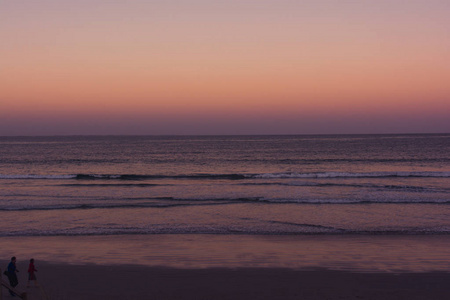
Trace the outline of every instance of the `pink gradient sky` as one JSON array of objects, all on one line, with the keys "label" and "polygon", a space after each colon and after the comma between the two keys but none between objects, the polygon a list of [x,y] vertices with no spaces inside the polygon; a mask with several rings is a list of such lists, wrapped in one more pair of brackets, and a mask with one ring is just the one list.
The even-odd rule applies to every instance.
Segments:
[{"label": "pink gradient sky", "polygon": [[438,0],[383,0],[373,1],[301,0],[219,1],[209,0],[144,1],[58,0],[24,1],[5,0],[0,2],[0,135],[129,134],[289,134],[450,132],[450,1]]}]

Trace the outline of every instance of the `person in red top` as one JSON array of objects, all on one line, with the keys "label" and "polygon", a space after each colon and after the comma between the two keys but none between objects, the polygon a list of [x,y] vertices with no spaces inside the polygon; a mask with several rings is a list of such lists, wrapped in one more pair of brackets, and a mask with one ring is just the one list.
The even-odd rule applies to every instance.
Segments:
[{"label": "person in red top", "polygon": [[34,281],[35,286],[38,286],[36,277],[35,272],[37,272],[37,270],[34,265],[34,259],[30,259],[30,263],[29,265],[28,272],[29,276],[28,277],[27,287],[29,287],[30,281]]}]

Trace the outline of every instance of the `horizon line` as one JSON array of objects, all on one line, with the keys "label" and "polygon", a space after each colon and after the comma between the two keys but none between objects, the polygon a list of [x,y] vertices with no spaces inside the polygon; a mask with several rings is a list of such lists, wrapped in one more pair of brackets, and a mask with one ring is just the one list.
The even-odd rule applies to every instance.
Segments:
[{"label": "horizon line", "polygon": [[0,138],[11,138],[34,137],[207,137],[222,136],[226,137],[245,136],[360,136],[364,135],[371,136],[384,136],[407,135],[450,135],[450,132],[434,132],[430,133],[320,133],[316,134],[312,133],[296,134],[68,134],[46,135],[0,135]]}]

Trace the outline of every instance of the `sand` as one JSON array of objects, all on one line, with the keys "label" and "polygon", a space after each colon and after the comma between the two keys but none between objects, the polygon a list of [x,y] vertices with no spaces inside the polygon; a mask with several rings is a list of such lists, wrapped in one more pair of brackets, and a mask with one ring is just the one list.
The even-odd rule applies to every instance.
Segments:
[{"label": "sand", "polygon": [[[74,265],[39,262],[37,266],[39,270],[37,274],[39,282],[44,288],[50,299],[59,299],[63,300],[76,299],[190,299],[350,299],[450,299],[450,273],[442,272],[414,273],[360,273],[322,269],[296,270],[277,268],[243,268],[231,269],[227,268],[183,269],[127,265]],[[27,291],[25,275],[26,271],[23,266],[18,289]],[[36,295],[38,288],[30,287],[30,294]],[[4,299],[13,299],[4,291]]]},{"label": "sand", "polygon": [[[209,299],[284,299],[407,299],[434,299],[450,299],[450,267],[448,247],[450,240],[448,236],[300,236],[275,237],[187,235],[183,236],[137,236],[48,237],[3,237],[0,241],[0,267],[5,268],[12,253],[18,257],[19,279],[18,290],[26,291],[28,258],[35,257],[38,279],[51,300],[89,299]],[[28,288],[30,300],[41,300],[39,288]],[[4,299],[17,299],[9,296],[4,289]]]}]

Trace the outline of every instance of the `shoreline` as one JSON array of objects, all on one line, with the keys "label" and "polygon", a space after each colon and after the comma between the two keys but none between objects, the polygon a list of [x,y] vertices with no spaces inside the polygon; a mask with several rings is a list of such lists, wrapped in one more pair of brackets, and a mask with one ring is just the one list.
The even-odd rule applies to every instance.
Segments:
[{"label": "shoreline", "polygon": [[[62,299],[66,300],[79,299],[187,299],[307,299],[442,299],[450,299],[448,284],[450,280],[450,272],[402,273],[373,273],[338,271],[321,268],[298,270],[283,268],[221,268],[187,269],[133,265],[78,265],[37,261],[37,277],[50,299]],[[26,262],[22,261],[18,266],[20,269],[18,290],[27,291],[31,294],[36,293],[37,287],[26,288]]]},{"label": "shoreline", "polygon": [[19,262],[35,258],[37,262],[42,261],[66,264],[131,265],[139,265],[151,267],[166,267],[184,269],[224,268],[284,268],[301,270],[315,268],[355,272],[388,272],[397,273],[432,272],[437,271],[446,272],[450,270],[450,235],[414,236],[374,236],[366,235],[344,236],[277,236],[195,235],[118,235],[116,236],[61,236],[39,237],[1,237],[0,242],[0,267],[4,268],[12,255],[16,256]]},{"label": "shoreline", "polygon": [[26,290],[28,260],[34,257],[39,281],[51,300],[146,299],[215,299],[219,300],[278,299],[306,299],[310,300],[327,299],[355,299],[389,300],[450,299],[448,284],[450,280],[450,236],[244,236],[200,235],[124,235],[118,236],[5,237],[0,240],[0,267],[4,270],[11,256],[16,256],[18,261],[19,290],[29,292],[30,300],[41,299],[34,296],[40,290],[32,287]]}]

